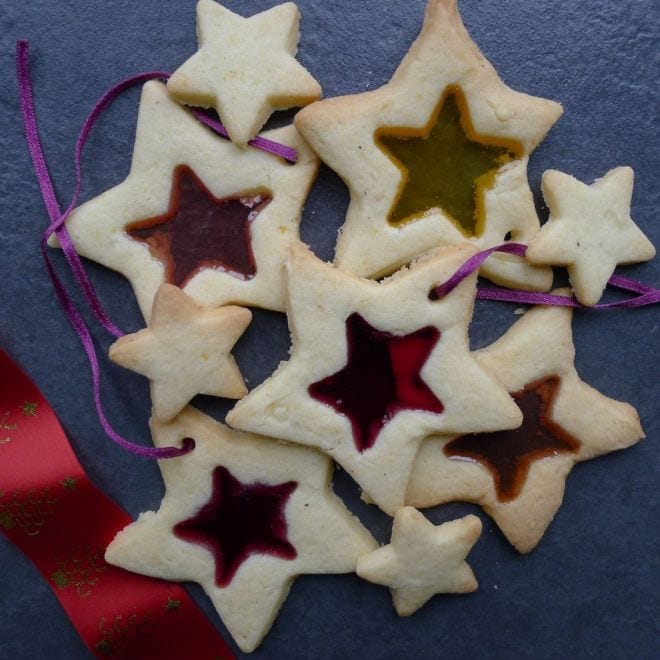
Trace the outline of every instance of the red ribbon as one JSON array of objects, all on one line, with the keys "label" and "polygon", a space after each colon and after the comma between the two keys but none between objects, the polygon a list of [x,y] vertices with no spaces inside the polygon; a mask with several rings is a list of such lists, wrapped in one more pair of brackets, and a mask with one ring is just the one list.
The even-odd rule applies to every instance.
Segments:
[{"label": "red ribbon", "polygon": [[52,589],[88,648],[99,658],[161,658],[230,659],[234,656],[220,635],[179,585],[130,573],[107,564],[103,558],[105,548],[118,531],[131,522],[131,518],[92,484],[77,460],[54,413],[41,393],[20,369],[0,349],[0,529],[34,564]]}]

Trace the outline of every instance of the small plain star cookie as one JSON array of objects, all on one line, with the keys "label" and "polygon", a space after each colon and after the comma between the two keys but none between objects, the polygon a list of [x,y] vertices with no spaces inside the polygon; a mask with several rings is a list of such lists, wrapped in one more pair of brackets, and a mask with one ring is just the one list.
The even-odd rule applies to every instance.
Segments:
[{"label": "small plain star cookie", "polygon": [[109,545],[105,557],[108,562],[135,572],[169,580],[197,582],[203,587],[238,646],[247,653],[255,649],[270,628],[296,576],[308,573],[353,573],[358,558],[378,547],[375,540],[331,490],[332,461],[315,450],[233,431],[189,406],[170,424],[151,423],[155,446],[179,445],[186,436],[195,439],[195,449],[184,457],[159,462],[167,490],[158,511],[142,513],[137,521],[121,531]]},{"label": "small plain star cookie", "polygon": [[608,281],[618,264],[630,264],[653,259],[656,249],[629,216],[635,174],[631,167],[617,167],[588,186],[567,174],[554,170],[545,171],[542,178],[543,194],[550,211],[550,218],[530,243],[525,256],[533,264],[566,266],[572,287],[578,301],[585,305],[594,305],[599,301]]},{"label": "small plain star cookie", "polygon": [[443,248],[380,283],[360,278],[323,263],[301,244],[292,246],[285,264],[288,320],[292,336],[291,356],[272,376],[235,405],[226,421],[236,428],[313,446],[329,454],[353,476],[368,498],[391,515],[404,503],[405,490],[419,444],[425,436],[438,431],[472,431],[514,428],[521,423],[520,411],[496,380],[473,360],[468,350],[467,327],[472,315],[476,274],[467,278],[445,298],[430,301],[429,293],[433,287],[449,278],[476,250],[470,245]]},{"label": "small plain star cookie", "polygon": [[[572,340],[571,325],[572,311],[565,307],[536,307],[526,313],[512,328],[493,344],[474,353],[475,359],[496,376],[512,395],[522,410],[524,418],[523,425],[514,431],[457,436],[437,436],[427,439],[420,449],[408,488],[406,503],[420,508],[457,500],[476,502],[493,518],[510,542],[521,552],[529,552],[538,544],[562,502],[566,477],[575,464],[632,445],[644,436],[637,413],[629,404],[608,398],[580,380],[574,365],[575,351]],[[566,289],[557,294],[567,295]]]},{"label": "small plain star cookie", "polygon": [[[558,103],[512,91],[502,81],[471,40],[460,19],[455,0],[429,0],[422,31],[388,84],[366,93],[323,100],[301,110],[293,121],[324,162],[339,174],[349,187],[351,201],[336,249],[336,266],[362,276],[375,277],[390,273],[419,254],[437,246],[469,241],[483,250],[509,239],[526,243],[540,226],[527,180],[527,158],[563,111]],[[517,288],[547,290],[553,280],[549,269],[531,267],[522,259],[508,255],[494,255],[482,266],[482,274],[497,282]]]},{"label": "small plain star cookie", "polygon": [[252,316],[248,309],[235,306],[225,306],[217,308],[204,308],[196,304],[176,286],[164,284],[157,290],[148,327],[136,333],[122,337],[110,347],[109,356],[112,361],[150,378],[154,420],[165,423],[177,415],[194,396],[200,394],[237,399],[247,394],[244,380],[230,351],[248,326]]},{"label": "small plain star cookie", "polygon": [[359,558],[356,573],[368,581],[390,587],[394,606],[399,616],[409,616],[422,606],[435,594],[448,593],[467,593],[475,591],[478,585],[473,573],[465,558],[481,534],[482,524],[477,516],[471,515],[436,526],[415,508],[407,506],[398,510],[394,518],[391,543]]},{"label": "small plain star cookie", "polygon": [[75,209],[65,224],[79,253],[123,274],[131,281],[144,317],[148,320],[156,290],[164,282],[179,286],[200,305],[217,306],[232,303],[281,311],[284,307],[281,271],[287,245],[298,238],[302,207],[318,167],[318,161],[292,125],[263,134],[298,150],[298,161],[292,166],[277,156],[253,148],[242,149],[212,132],[167,95],[164,84],[153,80],[143,86],[132,164],[128,177],[123,182]]},{"label": "small plain star cookie", "polygon": [[168,90],[174,99],[189,105],[215,108],[232,141],[243,146],[258,133],[274,110],[302,106],[321,98],[321,86],[295,58],[299,36],[300,14],[295,4],[290,2],[279,5],[249,18],[244,18],[211,0],[200,0],[197,5],[198,52],[177,69],[167,83]]}]

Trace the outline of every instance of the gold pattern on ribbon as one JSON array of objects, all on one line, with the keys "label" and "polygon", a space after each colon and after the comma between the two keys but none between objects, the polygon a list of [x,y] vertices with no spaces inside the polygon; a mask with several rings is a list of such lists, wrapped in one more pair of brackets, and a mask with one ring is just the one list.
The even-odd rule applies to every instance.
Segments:
[{"label": "gold pattern on ribbon", "polygon": [[75,491],[77,487],[78,480],[72,477],[66,477],[59,482],[65,490],[70,491]]},{"label": "gold pattern on ribbon", "polygon": [[167,602],[165,603],[164,607],[167,612],[172,612],[179,611],[181,605],[181,601],[176,599],[168,598]]},{"label": "gold pattern on ribbon", "polygon": [[21,411],[25,417],[37,417],[38,402],[29,401],[25,401],[20,407]]},{"label": "gold pattern on ribbon", "polygon": [[18,528],[23,530],[29,536],[39,535],[42,527],[46,524],[48,516],[53,514],[53,507],[59,501],[49,495],[49,487],[40,489],[32,488],[24,494],[17,492],[9,494],[6,502],[5,492],[0,491],[0,526],[8,531]]},{"label": "gold pattern on ribbon", "polygon": [[93,647],[102,656],[140,657],[135,648],[140,640],[153,634],[157,623],[151,620],[150,614],[146,613],[141,617],[134,613],[126,617],[120,614],[111,621],[104,617],[99,621],[98,628],[102,638]]},{"label": "gold pattern on ribbon", "polygon": [[103,551],[99,549],[93,549],[85,548],[79,556],[72,554],[65,558],[54,557],[54,561],[59,568],[51,574],[51,578],[57,587],[64,589],[72,587],[80,597],[84,598],[90,595],[94,587],[99,583],[100,575],[108,570],[103,557]]},{"label": "gold pattern on ribbon", "polygon": [[[0,431],[5,430],[10,431],[14,430],[18,428],[18,424],[14,423],[10,424],[8,420],[10,415],[10,411],[5,411],[0,417]],[[10,435],[6,435],[8,436],[0,437],[0,444],[5,444],[9,443],[12,439]]]},{"label": "gold pattern on ribbon", "polygon": [[5,411],[0,418],[0,429],[9,430],[14,430],[19,426],[15,423],[9,424],[7,420],[10,415],[10,411]]}]

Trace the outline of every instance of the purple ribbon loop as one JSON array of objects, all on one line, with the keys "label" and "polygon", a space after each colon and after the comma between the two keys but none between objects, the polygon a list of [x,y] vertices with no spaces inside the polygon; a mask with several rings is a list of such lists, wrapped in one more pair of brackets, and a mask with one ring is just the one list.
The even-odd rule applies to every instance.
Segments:
[{"label": "purple ribbon loop", "polygon": [[105,415],[101,399],[99,364],[91,335],[83,318],[56,272],[48,254],[46,241],[51,234],[55,233],[66,256],[68,262],[96,318],[115,336],[124,335],[107,317],[89,281],[64,224],[65,219],[77,202],[81,183],[80,160],[82,149],[98,116],[120,91],[135,83],[125,81],[109,92],[105,94],[89,115],[78,138],[75,155],[76,185],[73,199],[66,212],[62,213],[56,197],[39,137],[29,71],[29,54],[27,41],[18,41],[16,52],[17,77],[22,115],[28,146],[43,199],[51,222],[41,242],[42,255],[57,296],[86,353],[92,374],[94,402],[100,422],[107,436],[124,449],[137,455],[154,459],[175,458],[192,450],[194,443],[185,442],[181,448],[175,447],[153,448],[132,443],[115,432]]},{"label": "purple ribbon loop", "polygon": [[478,252],[467,260],[447,281],[433,289],[430,295],[431,299],[438,299],[447,295],[467,277],[479,269],[483,262],[495,252],[503,252],[513,254],[517,256],[524,257],[527,247],[527,245],[516,243],[506,243]]}]

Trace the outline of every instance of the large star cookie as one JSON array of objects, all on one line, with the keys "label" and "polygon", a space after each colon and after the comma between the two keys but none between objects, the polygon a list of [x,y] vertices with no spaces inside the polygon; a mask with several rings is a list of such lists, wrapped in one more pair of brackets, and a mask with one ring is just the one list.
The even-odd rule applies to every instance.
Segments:
[{"label": "large star cookie", "polygon": [[184,293],[173,285],[164,284],[157,290],[148,327],[136,333],[122,337],[110,347],[110,357],[114,362],[148,377],[151,382],[151,396],[153,404],[153,416],[157,421],[166,422],[176,416],[195,395],[202,394],[237,399],[247,394],[244,380],[230,351],[250,322],[251,314],[248,309],[234,306],[225,306],[217,308],[204,308],[197,305]]},{"label": "large star cookie", "polygon": [[237,428],[315,446],[328,453],[352,475],[369,499],[391,515],[404,503],[405,489],[419,444],[429,433],[441,431],[479,431],[514,428],[522,422],[519,410],[497,381],[470,357],[466,330],[472,314],[476,274],[465,280],[451,294],[435,302],[429,299],[431,288],[449,278],[475,250],[469,245],[441,249],[382,282],[362,279],[323,263],[301,245],[292,246],[285,266],[287,282],[287,309],[292,337],[291,357],[269,379],[236,404],[227,417],[228,423]]},{"label": "large star cookie", "polygon": [[[508,239],[525,242],[540,228],[526,174],[528,156],[561,114],[561,105],[510,90],[501,80],[470,39],[460,19],[455,0],[429,0],[422,31],[388,84],[376,90],[361,94],[324,100],[303,109],[295,119],[296,126],[325,162],[341,176],[349,187],[351,198],[346,220],[337,244],[335,264],[361,276],[377,276],[391,272],[420,253],[437,246],[469,241],[483,249]],[[481,273],[497,282],[516,287],[547,290],[553,281],[549,269],[531,267],[521,259],[507,255],[494,255],[483,265]]]},{"label": "large star cookie", "polygon": [[243,18],[211,0],[200,0],[197,5],[197,29],[200,49],[176,71],[168,81],[168,91],[176,100],[194,106],[215,107],[232,141],[243,146],[260,131],[273,110],[305,105],[321,97],[321,86],[295,58],[299,36],[300,15],[296,5],[290,2],[279,5],[249,18]]},{"label": "large star cookie", "polygon": [[515,398],[523,413],[524,421],[519,429],[505,432],[428,438],[420,449],[408,488],[406,503],[420,508],[455,500],[477,502],[492,517],[512,544],[521,552],[530,552],[540,540],[561,504],[566,477],[575,463],[629,446],[644,437],[636,411],[628,404],[608,398],[580,380],[574,366],[574,351],[571,332],[571,310],[563,307],[538,307],[531,310],[495,343],[474,353],[476,360],[495,375]]},{"label": "large star cookie", "polygon": [[360,558],[357,565],[357,575],[369,581],[390,587],[394,606],[400,616],[409,616],[426,603],[433,595],[443,593],[467,593],[477,590],[477,582],[471,569],[464,559],[481,534],[482,526],[478,516],[471,515],[436,526],[414,508],[406,506],[398,510],[394,518],[391,543]]},{"label": "large star cookie", "polygon": [[192,408],[186,408],[170,425],[152,423],[155,446],[179,445],[184,437],[195,439],[195,450],[183,458],[163,461],[159,463],[167,489],[158,512],[147,512],[117,535],[106,551],[107,562],[138,573],[173,580],[198,582],[208,594],[224,623],[241,649],[249,653],[257,646],[269,629],[296,576],[307,573],[342,573],[354,571],[358,557],[378,547],[371,535],[346,508],[330,487],[332,462],[316,451],[235,432]]},{"label": "large star cookie", "polygon": [[564,173],[554,170],[545,171],[542,180],[543,194],[550,210],[550,218],[530,243],[526,253],[527,260],[535,264],[567,266],[569,277],[577,299],[584,305],[597,304],[617,264],[629,264],[652,259],[655,255],[655,248],[629,216],[635,172],[629,167],[617,167],[589,186]]},{"label": "large star cookie", "polygon": [[298,149],[298,159],[295,166],[259,149],[242,149],[213,133],[167,95],[164,84],[152,80],[143,87],[132,164],[128,177],[120,184],[75,209],[66,224],[79,253],[125,275],[133,286],[143,315],[148,319],[156,290],[164,281],[181,287],[199,304],[211,306],[233,303],[283,310],[281,267],[287,245],[298,238],[302,207],[319,162],[292,126],[272,131],[264,135]]}]

